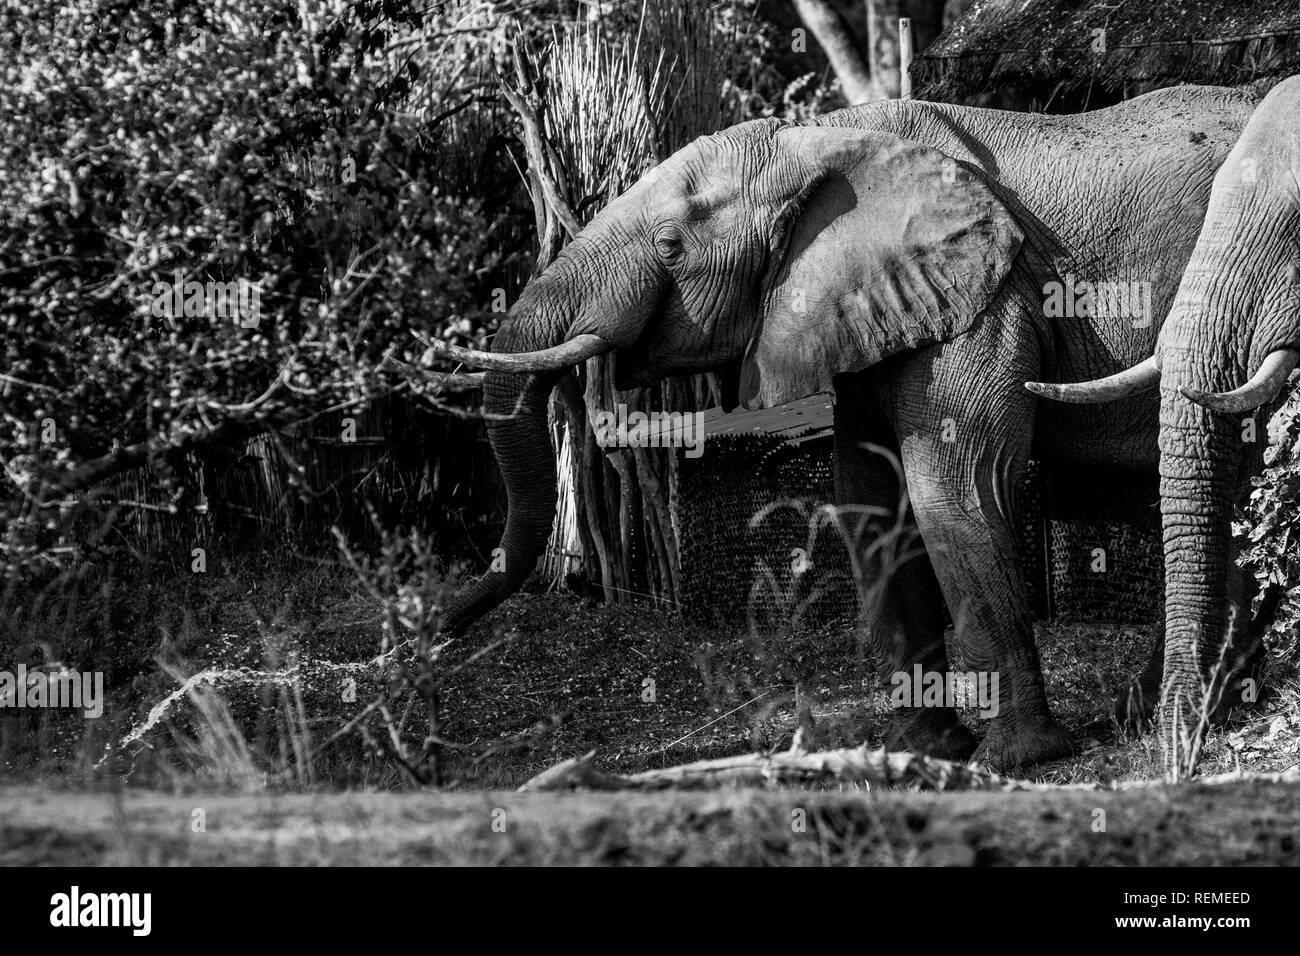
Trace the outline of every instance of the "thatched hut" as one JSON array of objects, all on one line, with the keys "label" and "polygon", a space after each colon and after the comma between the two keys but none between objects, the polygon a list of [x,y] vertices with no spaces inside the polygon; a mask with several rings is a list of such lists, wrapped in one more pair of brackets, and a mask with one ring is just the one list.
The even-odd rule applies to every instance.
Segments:
[{"label": "thatched hut", "polygon": [[1300,73],[1300,4],[1290,0],[975,0],[970,9],[912,62],[911,74],[917,98],[960,103],[991,93],[1027,97],[1065,107],[1098,106],[1159,87],[1187,83],[1231,86],[1273,80]]}]

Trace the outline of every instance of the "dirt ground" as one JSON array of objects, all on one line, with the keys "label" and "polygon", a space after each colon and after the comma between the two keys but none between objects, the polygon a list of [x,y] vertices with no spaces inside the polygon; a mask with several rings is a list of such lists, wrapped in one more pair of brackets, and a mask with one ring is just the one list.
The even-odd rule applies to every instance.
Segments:
[{"label": "dirt ground", "polygon": [[[1300,784],[1251,780],[1222,785],[1130,786],[1158,778],[1155,736],[1127,734],[1107,716],[1108,704],[1148,653],[1139,631],[1111,625],[1041,625],[1038,634],[1052,707],[1080,747],[1076,756],[1033,769],[1032,780],[1081,788],[1035,792],[926,794],[859,790],[628,794],[518,794],[512,789],[553,763],[597,749],[600,769],[628,773],[707,758],[788,748],[796,725],[796,695],[810,704],[817,748],[878,744],[890,707],[881,680],[848,631],[754,633],[701,628],[642,606],[600,607],[566,595],[518,595],[438,662],[449,671],[465,663],[444,688],[444,736],[455,743],[442,793],[417,789],[354,738],[324,749],[310,771],[285,773],[286,740],[275,736],[276,698],[266,689],[265,672],[295,660],[306,730],[316,745],[370,699],[364,678],[351,702],[339,698],[339,674],[365,675],[378,642],[374,614],[361,600],[338,600],[335,582],[302,578],[301,593],[276,609],[215,595],[169,638],[189,667],[236,675],[218,688],[236,738],[217,742],[183,695],[159,709],[178,684],[162,672],[138,678],[90,733],[40,725],[41,761],[34,767],[9,759],[11,785],[0,790],[0,864],[178,863],[353,864],[405,863],[1075,864],[1294,863],[1300,827]],[[1272,660],[1268,697],[1209,735],[1202,764],[1204,774],[1285,772],[1300,763],[1300,696],[1290,664]],[[10,743],[36,738],[9,716],[0,730]],[[502,646],[466,665],[473,652],[496,638]],[[265,622],[289,621],[269,640]],[[133,744],[119,745],[146,725]]]},{"label": "dirt ground", "polygon": [[[523,595],[499,611],[495,628],[512,639],[500,652],[482,660],[448,692],[449,734],[482,740],[524,729],[545,713],[565,713],[565,723],[539,745],[478,766],[478,786],[514,786],[553,763],[598,747],[603,768],[626,773],[737,753],[788,748],[796,726],[796,694],[807,701],[816,724],[815,747],[878,745],[891,710],[884,679],[848,631],[778,632],[760,636],[742,630],[731,634],[682,624],[679,619],[637,607],[593,607],[564,595]],[[1037,634],[1051,706],[1080,748],[1075,756],[1035,768],[1028,776],[1041,782],[1083,784],[1146,780],[1159,777],[1155,735],[1133,735],[1110,718],[1111,703],[1147,659],[1147,637],[1141,629],[1120,625],[1039,624]],[[1203,773],[1284,771],[1300,763],[1300,687],[1288,662],[1273,660],[1264,680],[1272,693],[1209,735],[1201,764]],[[979,737],[986,723],[967,712],[962,717]],[[954,670],[965,669],[960,653],[950,639]],[[450,652],[449,665],[469,649]]]}]

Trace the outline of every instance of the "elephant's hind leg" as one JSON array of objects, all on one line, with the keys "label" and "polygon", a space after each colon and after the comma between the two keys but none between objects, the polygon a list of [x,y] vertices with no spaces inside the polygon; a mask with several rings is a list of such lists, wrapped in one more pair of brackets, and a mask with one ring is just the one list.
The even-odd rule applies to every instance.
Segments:
[{"label": "elephant's hind leg", "polygon": [[[946,622],[943,594],[922,544],[917,542],[922,552],[888,571],[888,582],[874,607],[861,609],[861,624],[869,643],[889,673],[911,674],[918,664],[923,672],[947,672],[948,661],[944,638]],[[892,517],[900,499],[898,473],[887,457],[868,449],[870,444],[898,451],[893,428],[880,414],[877,406],[867,395],[863,376],[842,376],[836,381],[835,432],[835,479],[837,504],[850,508],[845,517],[851,517],[854,505],[878,508]],[[897,707],[885,733],[885,746],[891,750],[908,750],[950,760],[968,760],[977,744],[971,732],[960,723],[953,707]],[[861,551],[871,542],[861,540],[845,543]],[[909,531],[914,519],[908,517]],[[879,567],[867,570],[874,575]]]}]

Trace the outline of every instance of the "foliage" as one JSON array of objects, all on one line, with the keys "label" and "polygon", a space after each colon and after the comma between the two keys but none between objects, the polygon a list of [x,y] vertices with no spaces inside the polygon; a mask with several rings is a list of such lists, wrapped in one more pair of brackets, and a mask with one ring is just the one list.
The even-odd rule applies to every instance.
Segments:
[{"label": "foliage", "polygon": [[[431,129],[417,112],[394,109],[389,55],[375,53],[376,36],[365,26],[333,33],[339,47],[360,57],[326,56],[319,37],[328,25],[322,10],[302,20],[294,8],[266,0],[221,0],[200,6],[181,0],[73,0],[48,11],[10,8],[0,16],[3,79],[0,85],[0,326],[4,329],[0,448],[7,479],[4,547],[10,567],[77,553],[75,541],[53,549],[78,512],[58,492],[80,491],[118,470],[151,460],[165,471],[180,464],[173,450],[326,415],[407,385],[387,359],[415,360],[411,328],[454,339],[478,338],[486,330],[491,289],[505,282],[520,257],[512,193],[485,198],[450,189],[444,180],[467,166],[509,183],[515,176],[499,140],[468,140],[475,122],[446,116]],[[239,309],[215,297],[239,287]],[[170,289],[183,281],[181,315]]]},{"label": "foliage", "polygon": [[[510,36],[539,41],[586,9],[568,0],[527,3],[463,0],[427,5],[407,0],[321,0],[289,6],[269,0],[145,0],[65,0],[48,8],[18,5],[0,12],[0,235],[0,327],[5,331],[0,362],[0,464],[5,469],[0,542],[9,569],[69,567],[104,550],[75,529],[103,522],[88,490],[113,503],[103,481],[143,465],[171,496],[164,509],[179,514],[203,505],[187,488],[198,458],[222,463],[214,448],[293,423],[325,423],[381,394],[424,391],[410,375],[413,330],[478,345],[493,331],[503,292],[512,296],[528,273],[536,236],[520,176],[515,116],[498,96],[496,73],[508,66]],[[812,109],[806,78],[790,86],[770,67],[773,28],[754,15],[755,0],[728,0],[713,6],[729,57],[705,95],[724,85],[742,117]],[[643,0],[619,0],[602,10],[603,29],[614,34],[640,30]],[[657,3],[660,18],[682,17],[672,3]],[[223,302],[223,288],[244,298]]]},{"label": "foliage", "polygon": [[1246,510],[1246,524],[1237,528],[1246,537],[1240,560],[1255,576],[1262,590],[1278,587],[1283,594],[1269,631],[1276,649],[1290,656],[1298,654],[1297,632],[1300,627],[1300,392],[1294,390],[1269,427],[1272,440],[1265,458],[1267,466],[1262,474],[1252,480],[1253,488]]}]

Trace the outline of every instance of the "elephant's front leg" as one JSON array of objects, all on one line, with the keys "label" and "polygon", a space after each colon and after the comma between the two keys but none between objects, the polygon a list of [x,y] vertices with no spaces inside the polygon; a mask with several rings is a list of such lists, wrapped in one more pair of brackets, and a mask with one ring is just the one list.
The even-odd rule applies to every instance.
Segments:
[{"label": "elephant's front leg", "polygon": [[1073,752],[1070,738],[1050,714],[1033,631],[1030,603],[1020,563],[1014,505],[1015,490],[1027,469],[1035,405],[1021,385],[1037,362],[1037,346],[1029,329],[1017,336],[1015,328],[989,321],[962,340],[915,354],[899,365],[886,392],[899,435],[902,460],[917,521],[954,620],[955,636],[974,675],[981,715],[991,718],[988,729],[974,759],[999,770],[1062,757]]},{"label": "elephant's front leg", "polygon": [[[890,571],[884,590],[872,608],[862,608],[860,623],[875,654],[889,672],[911,674],[918,665],[925,672],[945,673],[949,668],[946,648],[944,598],[925,550]],[[836,378],[835,431],[835,487],[837,504],[848,507],[845,516],[853,527],[854,507],[867,506],[892,516],[900,502],[899,475],[888,457],[870,449],[871,444],[898,452],[893,428],[869,394],[869,372]],[[896,709],[885,733],[885,746],[891,751],[908,750],[946,759],[965,761],[974,753],[976,741],[952,707],[907,706]],[[849,546],[862,547],[863,541],[852,541]]]}]

